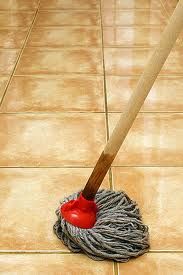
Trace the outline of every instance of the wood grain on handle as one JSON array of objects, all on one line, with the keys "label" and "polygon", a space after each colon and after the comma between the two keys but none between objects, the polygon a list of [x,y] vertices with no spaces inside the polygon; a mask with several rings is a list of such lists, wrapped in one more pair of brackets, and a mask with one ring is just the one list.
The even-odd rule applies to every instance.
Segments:
[{"label": "wood grain on handle", "polygon": [[85,187],[83,191],[83,196],[87,199],[93,199],[101,184],[109,168],[121,146],[137,115],[154,83],[157,77],[169,54],[175,43],[178,36],[183,28],[183,0],[179,0],[179,1],[170,19],[168,24],[163,32],[159,43],[155,49],[145,68],[129,101],[117,124],[100,157]]}]

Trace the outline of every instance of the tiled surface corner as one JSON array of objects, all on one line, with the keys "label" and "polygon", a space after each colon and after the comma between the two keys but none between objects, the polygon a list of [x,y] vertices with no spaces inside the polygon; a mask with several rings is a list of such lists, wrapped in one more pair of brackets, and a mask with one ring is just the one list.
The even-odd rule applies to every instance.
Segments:
[{"label": "tiled surface corner", "polygon": [[[183,95],[182,91],[183,81],[183,77],[179,76],[171,76],[165,77],[160,75],[156,80],[140,111],[143,112],[183,112]],[[131,77],[133,76],[106,76],[106,84],[108,107],[109,112],[122,112],[124,109],[129,99],[133,92],[138,81],[138,76]]]},{"label": "tiled surface corner", "polygon": [[112,27],[119,26],[139,26],[144,25],[148,26],[165,25],[167,21],[167,19],[166,15],[163,11],[162,9],[153,10],[149,9],[139,9],[141,10],[135,9],[126,10],[124,9],[118,9],[120,10],[114,8],[114,9],[102,9],[103,26],[114,26]]},{"label": "tiled surface corner", "polygon": [[23,0],[12,1],[6,0],[8,1],[1,1],[0,4],[0,105],[6,90],[6,84],[8,84],[14,71],[15,67],[17,63],[30,29],[32,24],[35,17],[35,8],[37,0],[35,0],[30,3],[30,1],[21,1]]},{"label": "tiled surface corner", "polygon": [[60,47],[79,46],[86,46],[100,47],[101,45],[101,32],[99,27],[86,27],[80,26],[82,27],[67,27],[47,28],[42,27],[38,28],[34,28],[29,38],[27,45],[31,47],[52,47],[56,48]]},{"label": "tiled surface corner", "polygon": [[0,10],[5,11],[9,11],[13,10],[18,11],[34,11],[38,8],[39,0],[11,0],[7,0],[5,1],[1,1],[0,4]]},{"label": "tiled surface corner", "polygon": [[[92,170],[91,168],[0,168],[1,188],[0,202],[1,212],[1,220],[0,233],[1,237],[0,250],[46,250],[50,250],[69,251],[54,234],[52,228],[57,219],[55,211],[59,206],[59,201],[73,193],[81,190],[88,178]],[[104,181],[104,187],[109,189],[109,180],[107,175]]]},{"label": "tiled surface corner", "polygon": [[122,274],[129,275],[136,273],[135,274],[139,275],[143,274],[148,275],[170,275],[174,274],[177,275],[181,275],[182,271],[183,260],[182,253],[152,253],[144,255],[141,258],[135,259],[127,263],[123,264],[119,264],[119,275],[124,275]]},{"label": "tiled surface corner", "polygon": [[149,1],[145,0],[133,0],[127,1],[105,0],[101,0],[102,9],[108,8],[113,9],[132,9],[148,9],[146,10],[155,9],[159,9],[161,8],[161,4],[160,1],[154,0]]},{"label": "tiled surface corner", "polygon": [[104,114],[81,113],[77,114],[61,113],[63,114],[0,114],[0,130],[1,134],[0,143],[1,151],[0,166],[14,166],[18,167],[27,166],[46,166],[94,166],[95,163],[106,142],[105,125],[105,121]]},{"label": "tiled surface corner", "polygon": [[67,9],[75,10],[79,9],[86,10],[95,9],[99,9],[99,4],[101,3],[97,0],[75,0],[74,2],[66,0],[49,0],[51,1],[46,0],[42,0],[40,6],[40,10],[44,9],[53,10],[69,10]]},{"label": "tiled surface corner", "polygon": [[83,188],[106,142],[107,136],[111,132],[134,90],[139,77],[178,1],[160,0],[99,0],[8,0],[0,2],[0,160],[0,218],[1,222],[0,227],[1,240],[0,245],[0,274],[82,274],[126,275],[131,274],[163,275],[182,274],[182,256],[183,248],[181,212],[183,194],[181,185],[183,177],[182,143],[183,101],[182,89],[183,67],[183,35],[180,35],[158,78],[152,88],[112,166],[111,173],[106,176],[102,187],[123,190],[138,203],[145,223],[150,227],[151,252],[143,256],[124,264],[115,264],[109,261],[95,262],[83,255],[73,254],[56,238],[51,229],[56,219],[55,210],[58,206],[60,199]]},{"label": "tiled surface corner", "polygon": [[21,255],[9,255],[7,258],[7,255],[0,255],[0,272],[3,274],[12,273],[16,270],[17,274],[28,274],[32,275],[37,274],[55,275],[60,274],[65,274],[72,275],[77,274],[86,275],[84,274],[93,275],[98,275],[102,274],[105,275],[109,275],[113,274],[113,266],[111,262],[96,262],[93,265],[93,260],[89,259],[83,255],[68,255],[60,254],[62,255],[57,254],[53,255],[51,254],[39,255],[34,254],[26,255],[25,254]]},{"label": "tiled surface corner", "polygon": [[77,11],[69,10],[63,11],[65,12],[59,11],[53,11],[47,10],[49,11],[40,11],[36,20],[35,25],[37,27],[49,27],[72,26],[96,26],[100,24],[100,14],[98,10],[88,10],[90,11],[82,10],[75,10]]},{"label": "tiled surface corner", "polygon": [[34,12],[32,11],[13,11],[9,10],[5,12],[0,10],[0,26],[3,27],[26,27],[30,26],[34,17]]},{"label": "tiled surface corner", "polygon": [[[137,117],[127,136],[114,161],[113,165],[122,166],[183,166],[183,160],[182,155],[183,145],[182,141],[183,137],[182,125],[183,121],[183,113],[140,113]],[[110,134],[116,123],[119,118],[120,114],[113,114],[115,113],[109,115],[109,122]]]},{"label": "tiled surface corner", "polygon": [[[152,48],[104,48],[105,59],[106,75],[116,75],[120,76],[127,75],[133,76],[134,75],[140,75],[143,71],[145,65],[152,54],[153,50]],[[161,70],[160,75],[164,75],[168,76],[172,75],[182,75],[183,67],[183,63],[182,48],[175,48],[171,52],[164,65]]]},{"label": "tiled surface corner", "polygon": [[[151,248],[153,250],[181,250],[183,246],[183,241],[182,237],[183,233],[183,222],[179,219],[183,193],[183,188],[181,184],[183,175],[183,167],[112,167],[113,181],[116,190],[124,190],[132,199],[138,203],[145,224],[149,225]],[[176,199],[172,196],[176,193]]]},{"label": "tiled surface corner", "polygon": [[[104,87],[103,76],[93,75],[94,76],[89,75],[65,74],[66,75],[52,76],[44,75],[38,76],[34,75],[28,76],[15,76],[10,84],[0,110],[2,112],[72,112],[104,112],[104,104],[105,102],[103,85]],[[3,90],[4,77],[1,83]]]},{"label": "tiled surface corner", "polygon": [[7,28],[9,27],[1,29],[0,30],[0,48],[21,48],[23,45],[28,29],[28,28],[21,27],[13,29],[11,27]]},{"label": "tiled surface corner", "polygon": [[91,49],[83,48],[70,48],[54,49],[32,48],[26,48],[23,53],[22,57],[19,63],[15,74],[17,75],[46,74],[54,74],[73,73],[103,74],[102,61],[102,54],[100,48],[89,48]]}]

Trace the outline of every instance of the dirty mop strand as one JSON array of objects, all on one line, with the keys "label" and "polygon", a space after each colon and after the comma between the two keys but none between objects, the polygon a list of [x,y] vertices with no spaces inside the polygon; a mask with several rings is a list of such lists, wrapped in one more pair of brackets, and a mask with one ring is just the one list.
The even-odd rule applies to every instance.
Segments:
[{"label": "dirty mop strand", "polygon": [[[82,252],[86,254],[92,259],[97,260],[110,259],[121,262],[125,262],[132,258],[143,254],[149,250],[149,240],[148,227],[142,223],[141,218],[137,204],[133,201],[123,192],[117,192],[109,190],[102,190],[97,193],[95,198],[98,209],[97,220],[93,228],[89,229],[82,229],[70,224],[61,217],[59,209],[56,210],[56,214],[58,219],[54,226],[54,231],[58,238],[62,240],[65,245],[73,252]],[[61,202],[61,205],[69,201],[77,198],[80,192],[72,194]]]}]

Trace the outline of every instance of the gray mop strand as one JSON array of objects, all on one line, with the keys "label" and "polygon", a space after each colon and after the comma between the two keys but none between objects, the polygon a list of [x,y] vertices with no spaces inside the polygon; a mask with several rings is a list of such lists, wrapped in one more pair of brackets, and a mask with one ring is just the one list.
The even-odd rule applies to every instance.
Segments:
[{"label": "gray mop strand", "polygon": [[[123,192],[117,192],[109,190],[101,190],[97,192],[95,199],[98,209],[97,216],[97,220],[93,228],[89,229],[82,229],[70,224],[60,216],[60,208],[55,211],[58,219],[53,228],[54,232],[72,252],[82,252],[86,254],[91,258],[95,260],[100,260],[109,259],[121,262],[126,262],[131,258],[139,256],[143,254],[149,250],[149,238],[148,227],[142,223],[141,216],[137,204],[133,201]],[[61,205],[69,201],[77,198],[80,192],[72,194],[61,202]]]}]

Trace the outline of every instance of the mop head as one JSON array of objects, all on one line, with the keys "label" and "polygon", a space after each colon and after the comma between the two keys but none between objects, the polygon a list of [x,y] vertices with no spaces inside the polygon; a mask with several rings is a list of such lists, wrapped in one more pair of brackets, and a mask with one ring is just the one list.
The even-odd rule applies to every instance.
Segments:
[{"label": "mop head", "polygon": [[[81,252],[86,254],[91,258],[95,260],[100,260],[109,259],[121,262],[126,262],[131,258],[139,256],[148,251],[149,247],[148,238],[149,240],[148,227],[143,224],[141,218],[137,204],[133,201],[123,192],[116,192],[109,190],[100,190],[96,195],[95,199],[98,209],[97,216],[97,220],[93,228],[87,229],[79,228],[67,222],[60,214],[60,208],[55,211],[58,219],[54,226],[54,231],[58,238],[73,252]],[[72,194],[61,202],[61,205],[71,200],[78,198],[80,192]]]}]

